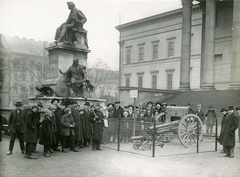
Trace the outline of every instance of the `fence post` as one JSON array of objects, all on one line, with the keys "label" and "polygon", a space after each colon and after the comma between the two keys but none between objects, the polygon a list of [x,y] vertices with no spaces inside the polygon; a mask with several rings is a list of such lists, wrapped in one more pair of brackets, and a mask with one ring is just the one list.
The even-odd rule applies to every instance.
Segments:
[{"label": "fence post", "polygon": [[216,117],[216,121],[215,132],[215,151],[217,151],[217,142],[218,128],[218,119]]},{"label": "fence post", "polygon": [[152,150],[152,156],[154,159],[155,155],[155,142],[156,128],[156,120],[154,116],[154,120],[153,118],[154,122],[153,129],[152,139],[153,137],[153,142],[152,147],[153,145]]},{"label": "fence post", "polygon": [[197,153],[199,153],[199,120],[197,118]]},{"label": "fence post", "polygon": [[117,151],[120,151],[120,123],[121,117],[119,115],[118,122],[118,143],[117,141],[118,144]]}]

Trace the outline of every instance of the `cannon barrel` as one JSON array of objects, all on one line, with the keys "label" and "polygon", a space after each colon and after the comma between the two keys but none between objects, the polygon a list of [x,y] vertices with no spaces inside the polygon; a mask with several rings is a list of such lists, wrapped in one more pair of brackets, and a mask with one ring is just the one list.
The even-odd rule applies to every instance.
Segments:
[{"label": "cannon barrel", "polygon": [[[157,129],[161,129],[161,128],[174,126],[175,127],[176,126],[177,127],[180,121],[178,120],[176,121],[172,121],[172,122],[159,125],[156,125],[155,128]],[[152,126],[150,127],[149,128],[149,129],[153,129],[153,126]]]}]

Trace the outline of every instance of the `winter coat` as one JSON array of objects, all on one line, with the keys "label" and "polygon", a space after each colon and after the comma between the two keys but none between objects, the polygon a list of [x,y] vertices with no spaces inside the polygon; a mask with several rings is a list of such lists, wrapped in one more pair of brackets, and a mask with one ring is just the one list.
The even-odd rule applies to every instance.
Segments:
[{"label": "winter coat", "polygon": [[[74,134],[74,133],[75,122],[72,115],[71,114],[69,115],[70,114],[66,114],[62,116],[61,121],[62,128],[61,129],[61,135],[64,136],[70,136],[70,132],[71,132],[73,136]],[[70,127],[70,124],[74,126],[74,127]]]},{"label": "winter coat", "polygon": [[94,110],[96,115],[99,118],[95,118],[95,116],[93,117],[89,117],[89,121],[92,123],[93,129],[93,135],[92,139],[95,140],[102,140],[103,128],[103,114],[102,112],[98,110]]},{"label": "winter coat", "polygon": [[84,109],[84,114],[83,114],[85,126],[84,124],[84,131],[85,129],[84,134],[84,138],[90,138],[91,140],[93,131],[92,123],[88,120],[94,118],[95,116],[91,110],[88,110]]},{"label": "winter coat", "polygon": [[37,131],[36,124],[37,126],[36,121],[37,117],[36,113],[32,112],[34,111],[29,111],[27,114],[26,118],[25,122],[26,120],[23,133],[24,137],[24,141],[27,143],[36,143],[37,141]]},{"label": "winter coat", "polygon": [[226,119],[228,119],[228,114],[227,113],[223,116],[221,124],[221,129],[219,139],[219,143],[222,144],[224,136],[226,132],[225,128],[224,130],[225,127]]},{"label": "winter coat", "polygon": [[235,146],[235,131],[238,127],[239,125],[239,121],[237,116],[233,113],[227,117],[224,124],[224,128],[225,134],[223,136],[222,145],[229,146]]},{"label": "winter coat", "polygon": [[201,110],[197,110],[193,113],[196,115],[201,119],[202,123],[204,123],[205,117],[204,112]]},{"label": "winter coat", "polygon": [[39,144],[44,145],[52,145],[57,142],[54,140],[55,135],[52,126],[53,128],[52,124],[52,120],[51,122],[50,116],[49,118],[45,116],[44,120],[43,120],[41,125],[40,128],[40,139]]},{"label": "winter coat", "polygon": [[[18,124],[19,124],[20,128],[20,132],[23,133],[24,127],[24,119],[23,121],[24,115],[24,110],[19,110],[19,113],[17,113],[17,110],[13,110],[10,114],[8,122],[8,127],[11,133],[15,133],[16,129],[16,124]],[[18,115],[19,117],[19,122],[17,123],[17,114],[20,114]]]},{"label": "winter coat", "polygon": [[79,112],[76,110],[72,108],[71,107],[71,112],[74,120],[75,122],[75,126],[74,130],[75,134],[74,139],[76,141],[82,141],[84,139],[83,136],[83,131],[82,122],[80,118]]},{"label": "winter coat", "polygon": [[115,106],[113,109],[114,110],[113,114],[113,118],[123,117],[124,109],[120,106],[119,105],[118,110]]},{"label": "winter coat", "polygon": [[62,127],[61,122],[61,118],[63,115],[63,110],[59,107],[58,106],[54,113],[55,118],[56,120],[55,119],[56,125],[56,138],[59,142],[61,139],[61,125]]},{"label": "winter coat", "polygon": [[215,124],[216,118],[217,116],[215,111],[214,110],[212,111],[209,110],[206,114],[207,119],[206,122],[207,125],[212,126]]}]

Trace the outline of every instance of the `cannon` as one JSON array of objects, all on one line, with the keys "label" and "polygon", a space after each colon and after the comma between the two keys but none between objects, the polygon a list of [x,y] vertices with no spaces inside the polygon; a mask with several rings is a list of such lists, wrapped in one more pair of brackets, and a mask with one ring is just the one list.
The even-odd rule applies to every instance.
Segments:
[{"label": "cannon", "polygon": [[[155,121],[159,119],[164,120],[164,122],[160,124],[154,126],[147,127],[145,131],[152,136],[154,132],[155,134],[155,139],[157,142],[166,143],[170,142],[173,138],[177,136],[181,144],[186,147],[190,147],[197,144],[197,140],[202,140],[203,132],[203,125],[200,118],[196,115],[192,114],[188,114],[188,108],[186,107],[168,106],[165,112],[162,113],[154,117]],[[135,146],[135,142],[136,137],[132,137],[133,142],[133,146]],[[143,146],[143,143],[140,145]],[[150,145],[152,144],[151,142]]]}]

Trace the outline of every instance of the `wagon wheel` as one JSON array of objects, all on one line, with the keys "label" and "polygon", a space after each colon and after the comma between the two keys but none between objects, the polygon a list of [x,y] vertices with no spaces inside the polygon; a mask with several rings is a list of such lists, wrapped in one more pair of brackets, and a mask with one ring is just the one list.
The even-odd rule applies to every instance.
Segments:
[{"label": "wagon wheel", "polygon": [[197,124],[198,126],[198,134],[199,142],[202,138],[203,134],[203,126],[201,121],[199,117],[193,114],[187,114],[182,118],[178,126],[178,136],[180,141],[183,146],[188,147],[189,147],[196,144],[197,142]]},{"label": "wagon wheel", "polygon": [[134,141],[133,144],[133,148],[135,149],[139,149],[141,145],[141,142],[137,141]]},{"label": "wagon wheel", "polygon": [[142,145],[142,150],[150,150],[151,149],[151,145],[147,142],[145,141]]},{"label": "wagon wheel", "polygon": [[158,141],[163,143],[167,143],[171,141],[172,140],[174,136],[173,132],[165,132],[161,134],[157,137],[157,139]]}]

